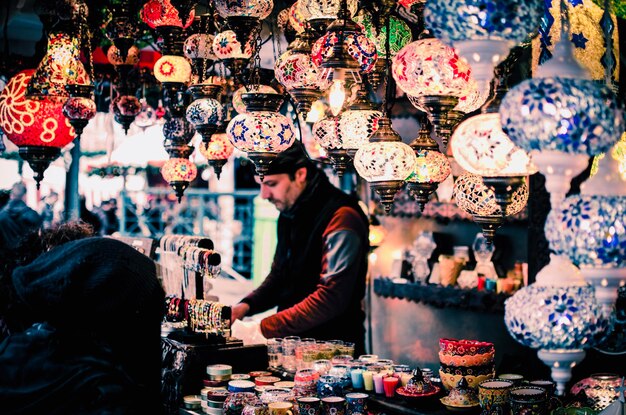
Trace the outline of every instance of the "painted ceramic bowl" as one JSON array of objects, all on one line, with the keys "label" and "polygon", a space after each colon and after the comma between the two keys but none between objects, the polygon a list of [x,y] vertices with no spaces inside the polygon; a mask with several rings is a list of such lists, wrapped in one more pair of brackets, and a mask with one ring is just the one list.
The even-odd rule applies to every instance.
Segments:
[{"label": "painted ceramic bowl", "polygon": [[440,351],[445,354],[454,356],[461,355],[475,355],[488,353],[495,351],[493,343],[474,340],[459,340],[455,339],[441,338],[439,341]]},{"label": "painted ceramic bowl", "polygon": [[485,365],[493,363],[495,356],[495,350],[492,350],[486,353],[481,353],[473,355],[454,355],[448,354],[442,351],[439,352],[439,358],[441,363],[446,365],[463,366],[478,366]]},{"label": "painted ceramic bowl", "polygon": [[495,369],[489,373],[474,375],[465,374],[446,373],[440,369],[439,373],[442,383],[446,390],[449,390],[456,386],[463,376],[467,380],[469,387],[473,388],[477,388],[479,383],[491,379],[495,377]]}]

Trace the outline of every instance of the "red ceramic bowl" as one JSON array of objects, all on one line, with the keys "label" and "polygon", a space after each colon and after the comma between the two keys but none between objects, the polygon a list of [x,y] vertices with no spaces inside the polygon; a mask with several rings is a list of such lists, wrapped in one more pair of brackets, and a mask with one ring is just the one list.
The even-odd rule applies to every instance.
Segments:
[{"label": "red ceramic bowl", "polygon": [[441,352],[448,355],[469,355],[486,354],[495,350],[493,343],[473,340],[462,340],[442,338],[439,341]]}]

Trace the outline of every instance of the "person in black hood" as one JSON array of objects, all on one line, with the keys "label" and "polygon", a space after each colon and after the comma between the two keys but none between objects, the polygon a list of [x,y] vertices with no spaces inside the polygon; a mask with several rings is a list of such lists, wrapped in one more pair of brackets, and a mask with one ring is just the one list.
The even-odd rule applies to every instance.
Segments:
[{"label": "person in black hood", "polygon": [[233,307],[233,320],[278,306],[278,313],[262,320],[260,324],[261,333],[267,338],[296,335],[324,340],[336,339],[355,343],[355,354],[364,353],[364,314],[361,303],[364,296],[369,244],[368,237],[368,222],[356,199],[346,194],[332,185],[324,173],[313,164],[300,142],[295,142],[292,147],[281,153],[269,165],[269,170],[261,185],[261,197],[273,203],[280,212],[277,228],[278,241],[270,273],[258,288]]},{"label": "person in black hood", "polygon": [[0,406],[2,414],[127,414],[160,413],[161,404],[160,397],[160,325],[163,315],[164,293],[157,278],[154,261],[124,243],[110,238],[93,237],[63,244],[45,253],[31,263],[13,270],[12,281],[15,295],[37,322],[22,333],[13,333],[0,344]]}]

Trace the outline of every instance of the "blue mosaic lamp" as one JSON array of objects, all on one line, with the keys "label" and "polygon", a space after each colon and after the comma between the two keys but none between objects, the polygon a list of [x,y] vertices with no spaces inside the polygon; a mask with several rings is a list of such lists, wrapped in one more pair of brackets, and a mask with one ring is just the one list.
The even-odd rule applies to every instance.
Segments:
[{"label": "blue mosaic lamp", "polygon": [[213,134],[217,131],[218,126],[224,121],[225,115],[225,111],[218,99],[221,91],[221,85],[207,83],[205,84],[198,84],[188,87],[193,95],[194,100],[188,107],[186,111],[186,119],[193,125],[195,129],[202,137],[203,143],[209,143]]},{"label": "blue mosaic lamp", "polygon": [[564,256],[551,255],[551,262],[537,274],[536,282],[521,289],[505,302],[505,324],[511,336],[522,345],[538,350],[538,357],[551,368],[552,379],[557,383],[557,394],[564,395],[565,386],[572,376],[571,369],[583,360],[586,354],[585,349],[593,346],[604,337],[608,324],[595,297],[594,288],[586,284],[579,270]]},{"label": "blue mosaic lamp", "polygon": [[544,9],[542,0],[439,0],[427,2],[424,12],[425,23],[435,36],[446,44],[455,48],[461,57],[465,59],[471,65],[473,76],[484,89],[488,90],[489,82],[492,77],[495,66],[507,57],[509,51],[513,46],[529,39],[531,34],[538,29]]},{"label": "blue mosaic lamp", "polygon": [[289,148],[295,140],[295,131],[291,119],[279,112],[284,100],[283,94],[269,93],[252,92],[241,95],[247,111],[239,114],[230,121],[226,129],[226,133],[233,146],[242,151],[247,152],[247,157],[254,162],[257,172],[262,182],[270,164],[279,153]]},{"label": "blue mosaic lamp", "polygon": [[606,156],[600,160],[598,171],[594,176],[582,185],[581,193],[566,198],[560,209],[554,210],[549,214],[546,224],[546,236],[553,250],[559,254],[566,255],[579,267],[586,281],[595,287],[597,299],[603,307],[606,316],[610,316],[618,295],[617,288],[626,283],[626,181],[619,175],[619,162],[611,156]]},{"label": "blue mosaic lamp", "polygon": [[567,11],[562,1],[562,26],[561,40],[555,47],[553,58],[536,71],[534,78],[522,82],[508,92],[500,107],[502,129],[516,145],[531,153],[532,161],[546,177],[546,188],[550,192],[552,207],[558,206],[569,189],[571,179],[587,167],[589,157],[606,151],[612,147],[624,128],[624,121],[615,96],[610,89],[591,80],[587,70],[580,65],[573,56]]}]

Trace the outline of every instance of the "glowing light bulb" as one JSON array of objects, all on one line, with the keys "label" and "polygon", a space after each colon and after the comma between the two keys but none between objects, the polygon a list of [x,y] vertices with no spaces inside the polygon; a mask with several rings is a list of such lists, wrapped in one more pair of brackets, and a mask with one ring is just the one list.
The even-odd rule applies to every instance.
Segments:
[{"label": "glowing light bulb", "polygon": [[345,101],[346,95],[344,84],[343,80],[334,80],[332,85],[329,91],[329,105],[332,113],[335,117],[340,113]]}]

